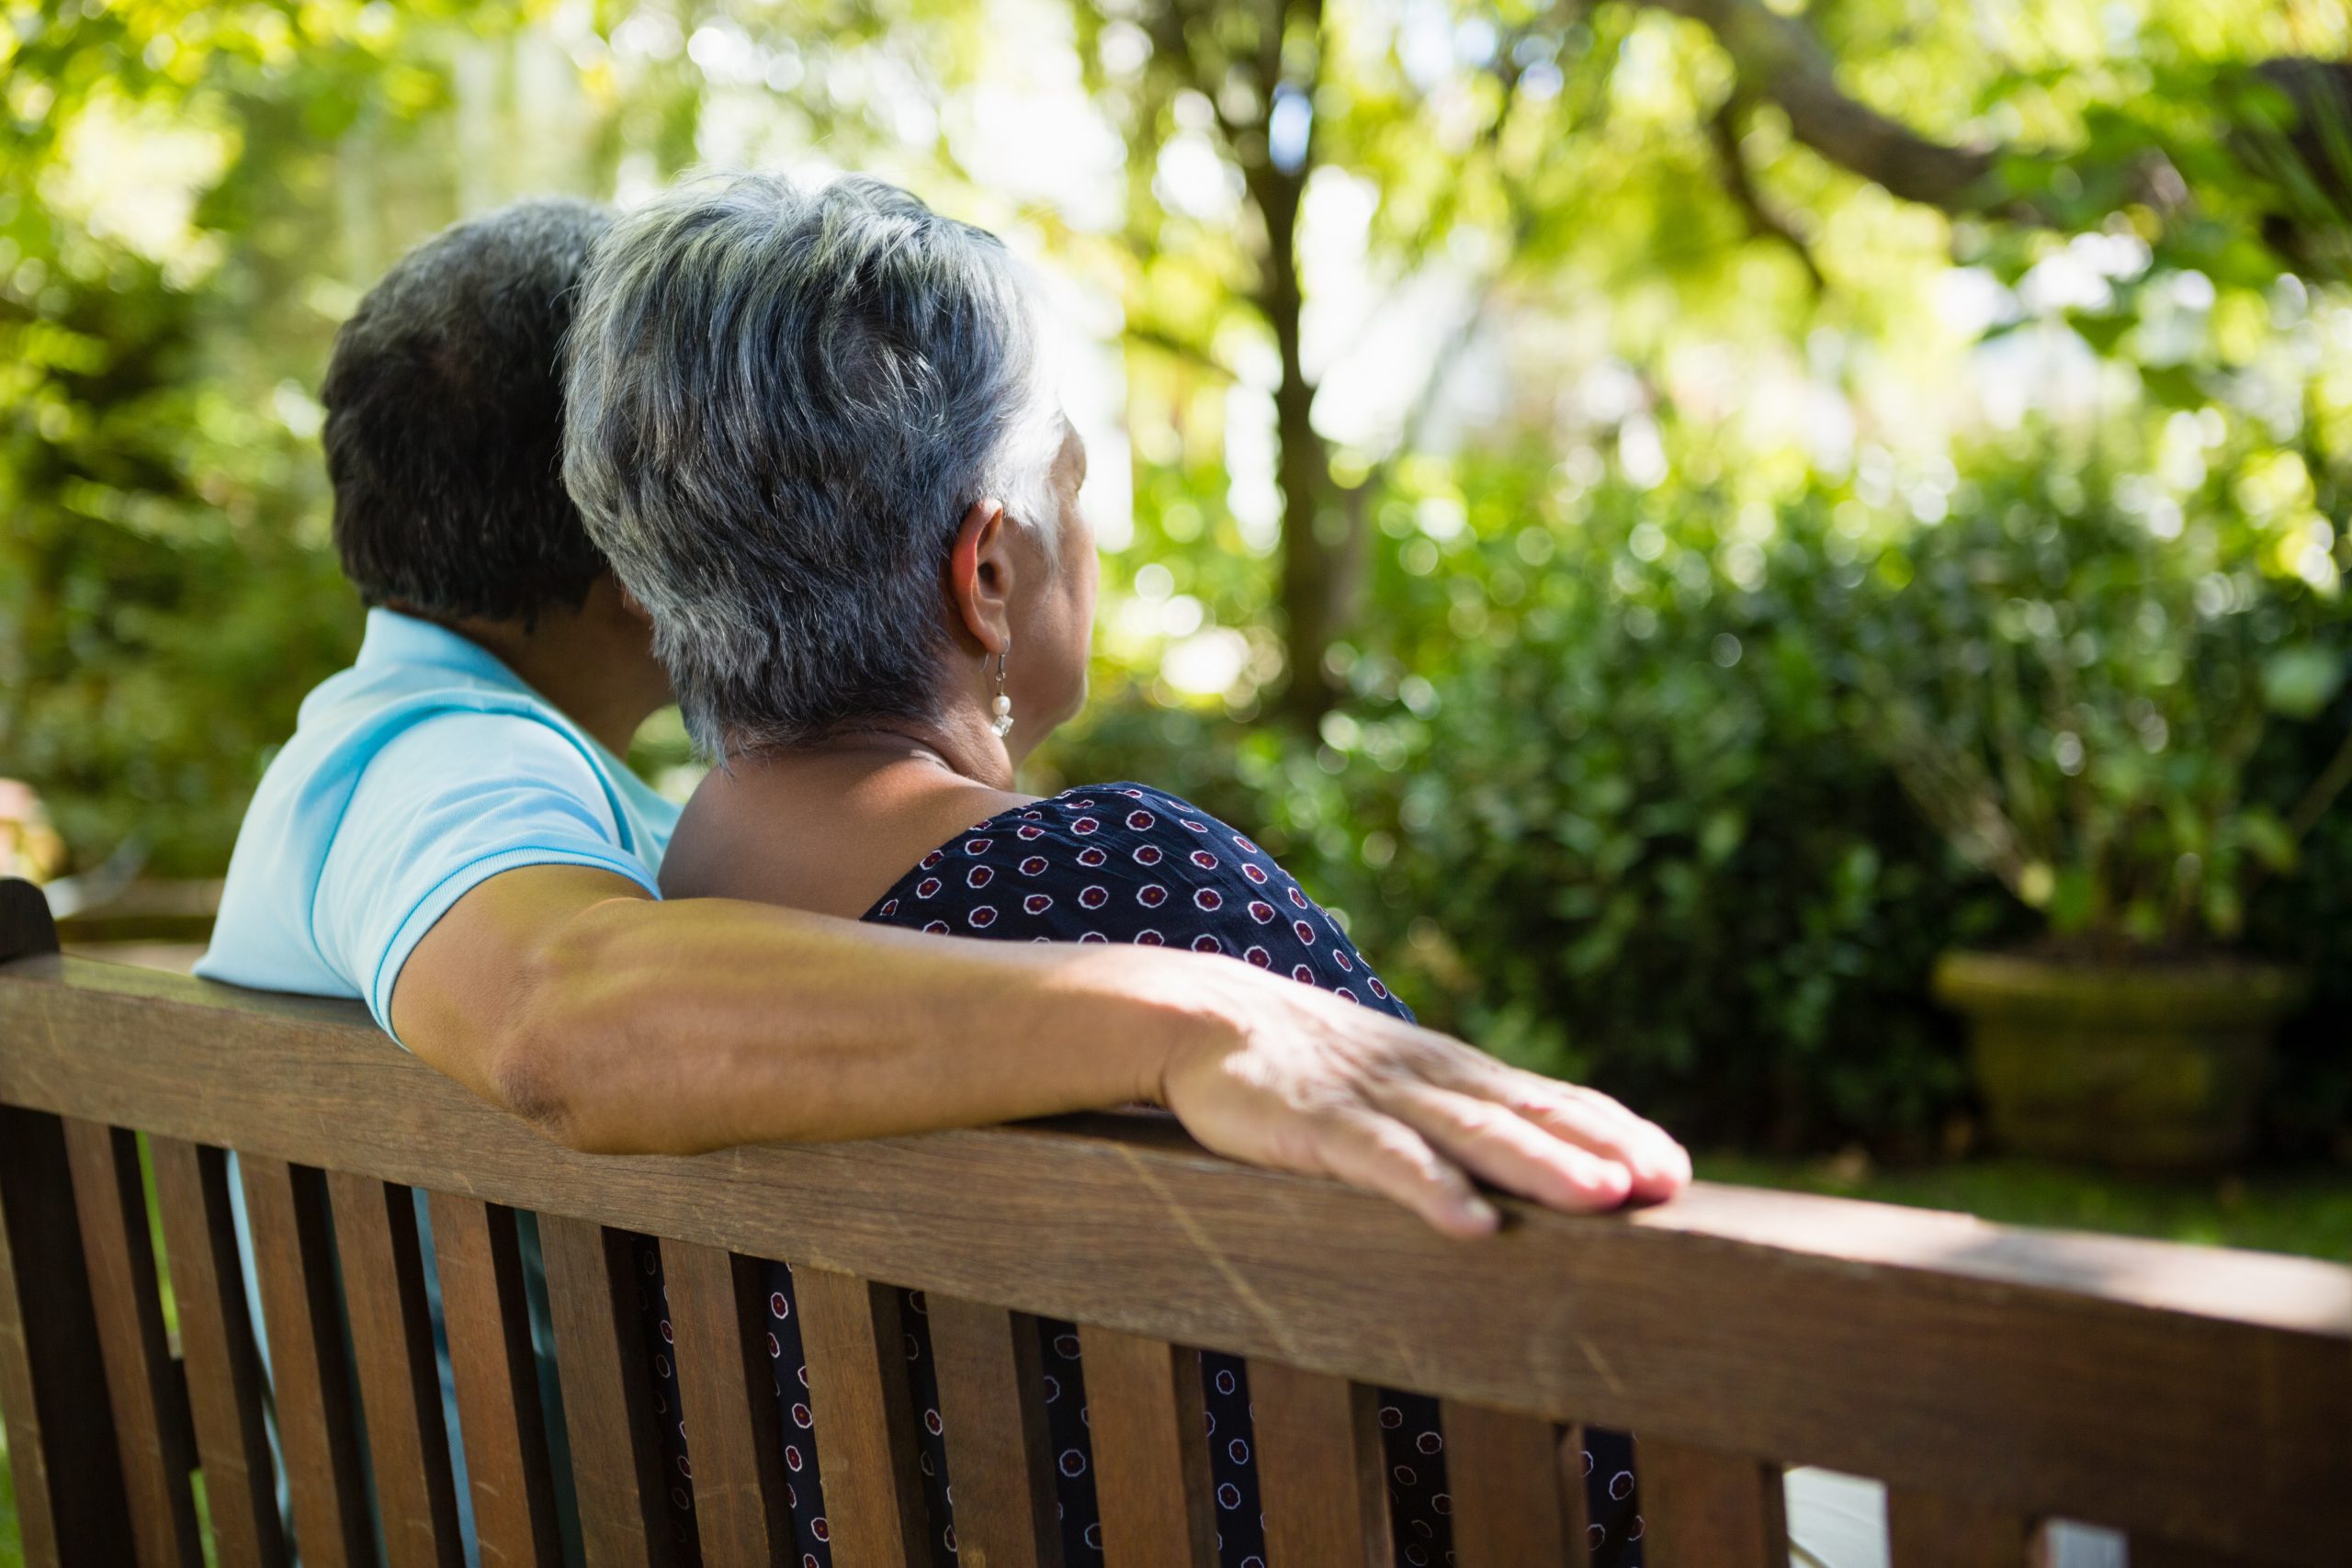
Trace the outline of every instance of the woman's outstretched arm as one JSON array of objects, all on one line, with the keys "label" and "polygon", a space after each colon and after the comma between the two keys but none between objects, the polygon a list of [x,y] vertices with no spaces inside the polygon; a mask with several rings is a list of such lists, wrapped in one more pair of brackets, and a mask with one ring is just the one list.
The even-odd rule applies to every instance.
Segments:
[{"label": "woman's outstretched arm", "polygon": [[493,875],[456,903],[407,958],[391,998],[395,1030],[417,1055],[571,1147],[598,1152],[689,1153],[748,1142],[852,1139],[1152,1100],[1166,1104],[1207,1147],[1252,1163],[1328,1174],[1394,1198],[1451,1235],[1483,1235],[1498,1223],[1472,1177],[1555,1207],[1583,1210],[1670,1195],[1688,1181],[1688,1158],[1666,1134],[1603,1097],[1508,1067],[1458,1042],[1228,960],[1147,948],[987,942],[933,937],[730,899],[655,900],[625,878],[587,868],[544,865]]}]

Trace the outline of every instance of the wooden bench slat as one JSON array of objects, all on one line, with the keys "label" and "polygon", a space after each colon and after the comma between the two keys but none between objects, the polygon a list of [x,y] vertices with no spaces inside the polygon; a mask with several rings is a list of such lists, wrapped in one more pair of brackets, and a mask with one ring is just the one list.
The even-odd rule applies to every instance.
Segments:
[{"label": "wooden bench slat", "polygon": [[1005,1308],[931,1293],[925,1301],[937,1377],[959,1562],[993,1568],[1059,1568],[1062,1559],[1050,1438],[1044,1402],[1042,1349],[1036,1319]]},{"label": "wooden bench slat", "polygon": [[[26,1561],[33,1568],[134,1561],[125,1484],[110,1403],[96,1395],[107,1382],[62,1126],[59,1117],[0,1104],[0,1402]],[[12,923],[20,941],[35,917],[47,931],[46,907],[27,885],[0,883],[0,953],[7,953]]]},{"label": "wooden bench slat", "polygon": [[338,1298],[326,1179],[322,1171],[264,1156],[240,1156],[238,1162],[270,1356],[270,1376],[294,1530],[305,1568],[372,1568],[376,1555],[344,1315]]},{"label": "wooden bench slat", "polygon": [[1464,1402],[1445,1401],[1441,1407],[1448,1488],[1452,1497],[1455,1555],[1462,1568],[1531,1568],[1545,1563],[1582,1568],[1587,1557],[1585,1494],[1575,1429],[1565,1438],[1554,1423]]},{"label": "wooden bench slat", "polygon": [[[1886,1499],[1891,1568],[2021,1568],[2036,1559],[2036,1530],[2032,1522],[2021,1516],[1949,1495],[1904,1488],[1889,1488]],[[2134,1568],[2144,1568],[2134,1553]]]},{"label": "wooden bench slat", "polygon": [[511,1209],[435,1190],[427,1202],[476,1534],[483,1562],[520,1568],[560,1568],[560,1550],[550,1456],[526,1303],[515,1213]]},{"label": "wooden bench slat", "polygon": [[809,1384],[827,1518],[836,1568],[924,1568],[931,1561],[923,1492],[917,1468],[918,1444],[905,1347],[908,1332],[897,1289],[803,1263],[791,1273]]},{"label": "wooden bench slat", "polygon": [[1776,1464],[1657,1438],[1641,1439],[1635,1450],[1636,1480],[1644,1525],[1645,1559],[1658,1568],[1783,1568],[1788,1562],[1783,1474]]},{"label": "wooden bench slat", "polygon": [[1217,1561],[1214,1495],[1199,1352],[1159,1340],[1087,1324],[1080,1328],[1089,1419],[1105,1556],[1109,1568],[1214,1568]]},{"label": "wooden bench slat", "polygon": [[774,1561],[791,1561],[794,1538],[782,1452],[784,1436],[773,1368],[765,1352],[764,1291],[760,1262],[718,1249],[664,1239],[662,1254],[684,1416],[690,1426],[693,1494],[704,1562],[711,1568],[764,1568]]},{"label": "wooden bench slat", "polygon": [[188,1387],[190,1411],[216,1549],[221,1564],[282,1564],[287,1559],[264,1414],[263,1376],[242,1276],[222,1150],[170,1138],[152,1137],[149,1144]]},{"label": "wooden bench slat", "polygon": [[69,1120],[63,1126],[106,1373],[106,1394],[112,1404],[137,1559],[143,1568],[200,1568],[203,1559],[190,1477],[196,1458],[181,1376],[167,1342],[158,1275],[135,1135],[97,1123]]},{"label": "wooden bench slat", "polygon": [[[2129,1568],[2276,1568],[2277,1560],[2269,1556],[2238,1552],[2216,1553],[2196,1546],[2135,1532],[2128,1538],[2127,1557]],[[2045,1554],[2031,1559],[2031,1568],[2048,1568],[2051,1558]]]},{"label": "wooden bench slat", "polygon": [[1255,1358],[1250,1363],[1250,1384],[1270,1564],[1388,1565],[1394,1557],[1375,1393],[1366,1385]]},{"label": "wooden bench slat", "polygon": [[583,1221],[542,1214],[538,1225],[555,1330],[559,1365],[587,1568],[667,1568],[675,1557],[655,1426],[650,1368],[644,1362],[641,1317],[632,1269],[629,1233]]},{"label": "wooden bench slat", "polygon": [[327,1180],[383,1539],[390,1568],[457,1568],[463,1561],[445,1416],[424,1279],[424,1264],[412,1190],[342,1172],[329,1172]]}]

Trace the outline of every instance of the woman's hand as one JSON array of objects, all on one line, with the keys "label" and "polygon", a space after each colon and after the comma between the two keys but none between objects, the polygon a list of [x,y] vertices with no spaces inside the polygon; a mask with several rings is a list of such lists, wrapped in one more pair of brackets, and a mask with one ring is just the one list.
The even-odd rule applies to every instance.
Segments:
[{"label": "woman's hand", "polygon": [[1673,1197],[1691,1179],[1690,1156],[1666,1132],[1600,1093],[1510,1067],[1458,1041],[1238,964],[1195,997],[1206,1027],[1169,1052],[1156,1093],[1203,1145],[1231,1157],[1279,1168],[1327,1174],[1399,1201],[1447,1235],[1474,1237],[1496,1230],[1500,1215],[1475,1189],[1473,1178],[1558,1210],[1581,1213]]}]

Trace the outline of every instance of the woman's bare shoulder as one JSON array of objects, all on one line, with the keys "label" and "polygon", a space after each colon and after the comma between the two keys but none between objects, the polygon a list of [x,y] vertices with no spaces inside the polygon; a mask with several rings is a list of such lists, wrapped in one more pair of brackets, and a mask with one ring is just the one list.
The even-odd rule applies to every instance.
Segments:
[{"label": "woman's bare shoulder", "polygon": [[1034,798],[982,786],[940,770],[742,761],[713,772],[703,781],[683,812],[665,855],[659,882],[664,897],[711,897],[743,898],[854,919],[924,854],[969,826]]}]

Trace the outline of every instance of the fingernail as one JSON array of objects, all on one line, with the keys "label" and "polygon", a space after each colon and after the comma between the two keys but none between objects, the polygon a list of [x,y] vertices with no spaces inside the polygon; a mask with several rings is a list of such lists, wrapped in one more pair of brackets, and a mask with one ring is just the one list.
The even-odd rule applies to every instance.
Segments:
[{"label": "fingernail", "polygon": [[1593,1191],[1610,1204],[1622,1203],[1631,1195],[1635,1184],[1635,1173],[1624,1164],[1611,1160],[1600,1163],[1591,1184]]},{"label": "fingernail", "polygon": [[1482,1198],[1474,1197],[1465,1202],[1464,1211],[1470,1219],[1484,1231],[1490,1233],[1499,1228],[1501,1218],[1500,1213],[1492,1203]]},{"label": "fingernail", "polygon": [[1638,1160],[1635,1170],[1640,1185],[1646,1190],[1675,1187],[1687,1179],[1687,1168],[1678,1169],[1679,1163],[1671,1154],[1662,1151],[1646,1151]]},{"label": "fingernail", "polygon": [[1689,1156],[1679,1145],[1668,1144],[1664,1149],[1652,1151],[1643,1158],[1641,1173],[1646,1187],[1679,1190],[1690,1181],[1691,1174]]}]

